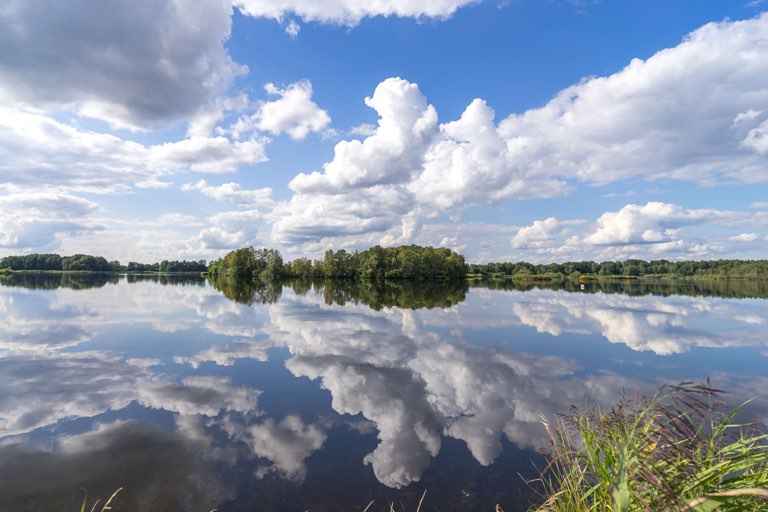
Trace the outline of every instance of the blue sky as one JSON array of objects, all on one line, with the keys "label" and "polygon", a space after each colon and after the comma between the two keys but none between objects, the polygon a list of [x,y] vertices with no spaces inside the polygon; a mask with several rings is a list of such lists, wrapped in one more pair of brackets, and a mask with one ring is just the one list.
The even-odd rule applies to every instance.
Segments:
[{"label": "blue sky", "polygon": [[92,253],[123,261],[214,258],[245,245],[278,247],[287,259],[318,256],[328,248],[364,249],[372,245],[437,244],[461,251],[470,261],[527,260],[763,258],[768,242],[768,18],[765,1],[725,1],[381,0],[377,2],[289,0],[157,0],[103,4],[81,0],[62,4],[31,0],[0,8],[0,255],[35,252]]}]

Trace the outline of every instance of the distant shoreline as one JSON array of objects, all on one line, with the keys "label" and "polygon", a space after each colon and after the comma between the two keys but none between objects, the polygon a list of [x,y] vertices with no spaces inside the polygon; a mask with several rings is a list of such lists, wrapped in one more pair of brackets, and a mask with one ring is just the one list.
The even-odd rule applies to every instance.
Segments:
[{"label": "distant shoreline", "polygon": [[699,275],[685,276],[679,276],[672,274],[649,274],[637,276],[607,275],[582,275],[578,277],[573,277],[561,274],[549,275],[489,274],[467,274],[467,279],[480,281],[487,280],[508,280],[530,282],[571,281],[577,281],[581,283],[586,283],[598,281],[616,281],[620,282],[633,281],[639,282],[656,281],[768,281],[768,277],[720,276]]},{"label": "distant shoreline", "polygon": [[32,254],[0,258],[0,276],[14,272],[46,272],[61,273],[98,272],[117,275],[209,275],[215,278],[272,280],[285,277],[372,280],[402,280],[429,281],[453,279],[469,279],[514,280],[524,282],[576,281],[586,283],[593,280],[620,281],[650,280],[676,282],[741,280],[768,281],[768,260],[687,260],[683,261],[626,259],[622,261],[567,261],[562,263],[536,264],[523,261],[509,262],[467,263],[464,255],[444,247],[410,245],[383,247],[377,245],[363,251],[327,250],[322,257],[314,260],[302,257],[285,262],[277,249],[246,247],[234,250],[215,261],[164,260],[153,263],[130,262],[126,265],[98,256],[83,254],[64,256],[56,254]]},{"label": "distant shoreline", "polygon": [[163,272],[159,271],[155,272],[151,271],[110,271],[88,270],[16,270],[4,268],[0,270],[0,275],[5,274],[85,274],[122,275],[184,275],[207,276],[208,272],[194,271],[181,271]]},{"label": "distant shoreline", "polygon": [[[467,273],[464,279],[471,281],[507,281],[530,282],[554,282],[577,281],[583,284],[608,281],[619,282],[679,281],[684,282],[725,281],[768,281],[768,277],[757,276],[753,277],[733,276],[715,276],[703,275],[679,276],[672,274],[650,274],[635,276],[611,275],[582,275],[577,277],[560,274],[475,274]],[[124,276],[161,276],[176,275],[208,277],[209,272],[191,271],[174,271],[170,272],[150,271],[109,271],[87,270],[17,270],[1,268],[0,275],[25,274],[74,275],[92,274]],[[322,279],[346,279],[348,278],[326,277]],[[317,279],[318,277],[305,276],[309,279]],[[384,280],[399,281],[403,279],[386,279]],[[297,276],[284,276],[288,278],[297,278]]]}]

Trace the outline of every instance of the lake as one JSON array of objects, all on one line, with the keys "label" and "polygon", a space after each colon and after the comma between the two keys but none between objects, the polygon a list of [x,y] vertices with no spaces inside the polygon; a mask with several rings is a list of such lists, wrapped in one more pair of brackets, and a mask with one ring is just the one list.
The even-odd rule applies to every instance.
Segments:
[{"label": "lake", "polygon": [[572,284],[459,283],[368,285],[295,281],[266,286],[212,285],[198,277],[15,274],[0,278],[0,504],[10,510],[80,510],[86,489],[90,502],[124,486],[112,510],[171,511],[362,511],[374,499],[372,510],[415,510],[425,489],[424,510],[493,510],[497,502],[507,511],[524,510],[533,497],[528,480],[544,466],[538,450],[547,444],[539,419],[566,412],[571,405],[612,404],[621,391],[650,393],[661,384],[710,379],[732,406],[754,397],[744,414],[768,424],[768,284],[760,282],[662,283],[625,282]]}]

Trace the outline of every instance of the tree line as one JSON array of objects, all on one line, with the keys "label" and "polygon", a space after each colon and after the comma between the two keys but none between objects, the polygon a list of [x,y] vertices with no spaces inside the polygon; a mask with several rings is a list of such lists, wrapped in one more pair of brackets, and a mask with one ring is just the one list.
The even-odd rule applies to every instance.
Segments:
[{"label": "tree line", "polygon": [[362,252],[341,250],[327,250],[322,258],[313,261],[306,258],[301,258],[285,263],[280,252],[274,249],[258,249],[248,247],[232,251],[222,258],[213,262],[209,268],[209,274],[216,276],[259,278],[265,280],[283,277],[351,279],[368,280],[437,280],[460,279],[466,276],[468,268],[463,256],[449,249],[411,245],[385,248],[375,246]]},{"label": "tree line", "polygon": [[206,260],[191,261],[183,260],[164,260],[158,263],[147,264],[130,261],[127,266],[121,268],[122,271],[131,272],[158,272],[162,273],[183,272],[207,272],[208,266]]},{"label": "tree line", "polygon": [[51,271],[147,272],[151,273],[192,272],[208,272],[215,276],[242,277],[258,277],[264,280],[286,277],[351,279],[364,280],[441,280],[461,278],[468,274],[479,277],[496,276],[526,277],[533,276],[566,277],[593,276],[621,276],[625,277],[662,276],[696,278],[768,279],[768,260],[717,260],[683,261],[629,259],[624,261],[584,261],[542,264],[523,262],[497,262],[481,264],[467,264],[462,255],[449,249],[410,245],[397,247],[372,247],[364,251],[327,250],[322,258],[312,260],[302,257],[286,263],[277,249],[247,247],[231,251],[223,257],[208,264],[203,260],[192,261],[166,260],[154,263],[131,262],[122,266],[119,261],[108,261],[105,257],[82,254],[63,256],[56,254],[34,254],[3,257],[0,261],[0,269]]},{"label": "tree line", "polygon": [[82,254],[77,254],[70,256],[61,256],[57,254],[31,254],[18,256],[8,256],[0,259],[0,268],[18,271],[80,271],[103,272],[207,272],[208,266],[205,260],[193,261],[164,260],[159,263],[148,264],[131,262],[127,265],[121,265],[119,261],[108,261],[105,257]]},{"label": "tree line", "polygon": [[469,274],[487,276],[497,275],[514,276],[534,276],[557,275],[568,277],[589,276],[619,276],[630,277],[653,276],[668,276],[686,278],[700,277],[711,278],[768,279],[768,260],[717,260],[681,261],[628,259],[624,261],[607,261],[601,262],[587,261],[541,264],[533,264],[525,262],[500,262],[481,264],[469,264]]}]

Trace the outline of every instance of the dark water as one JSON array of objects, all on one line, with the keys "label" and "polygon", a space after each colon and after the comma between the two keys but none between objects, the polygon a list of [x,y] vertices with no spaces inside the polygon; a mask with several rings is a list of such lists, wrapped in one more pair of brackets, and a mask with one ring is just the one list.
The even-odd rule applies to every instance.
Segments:
[{"label": "dark water", "polygon": [[752,418],[768,421],[768,307],[766,283],[589,283],[584,291],[573,285],[478,283],[374,286],[298,282],[246,287],[224,284],[218,289],[195,277],[24,274],[0,277],[0,510],[80,510],[85,488],[91,497],[106,497],[119,487],[126,487],[112,510],[171,511],[361,511],[374,499],[372,510],[414,510],[424,490],[428,490],[422,510],[491,510],[500,502],[506,511],[523,510],[533,497],[522,477],[533,478],[542,462],[536,450],[546,444],[539,417],[567,411],[572,404],[612,403],[622,389],[650,392],[661,384],[710,378],[714,385],[729,390],[728,401],[734,404],[756,396],[747,412]]}]

